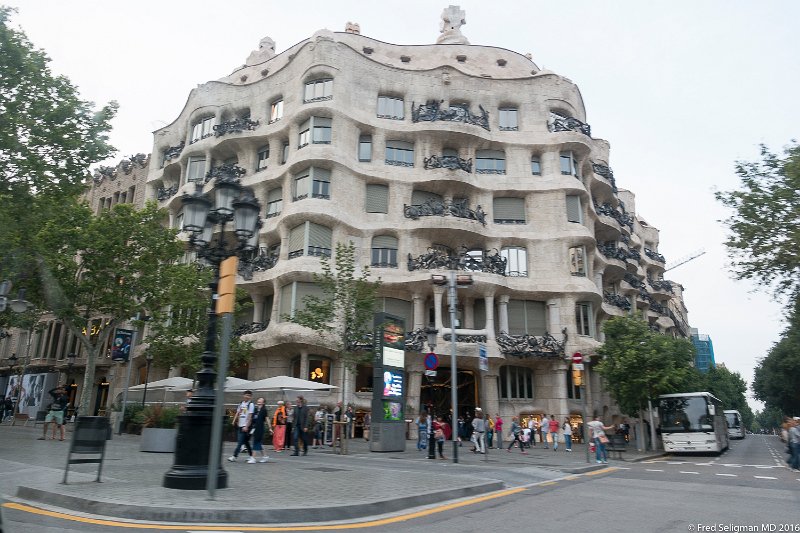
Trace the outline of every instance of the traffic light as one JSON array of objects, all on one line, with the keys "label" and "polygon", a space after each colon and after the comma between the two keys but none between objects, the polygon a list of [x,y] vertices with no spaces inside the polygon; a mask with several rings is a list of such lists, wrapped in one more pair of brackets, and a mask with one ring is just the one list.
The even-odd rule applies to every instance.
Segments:
[{"label": "traffic light", "polygon": [[217,293],[216,314],[219,315],[226,313],[233,313],[235,300],[236,288],[236,275],[238,263],[238,257],[232,256],[220,263],[219,277]]}]

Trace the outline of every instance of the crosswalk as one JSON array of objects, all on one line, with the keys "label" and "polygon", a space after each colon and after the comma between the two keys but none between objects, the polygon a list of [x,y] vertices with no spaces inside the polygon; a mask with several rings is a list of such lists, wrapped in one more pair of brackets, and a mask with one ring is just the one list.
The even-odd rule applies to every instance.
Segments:
[{"label": "crosswalk", "polygon": [[[779,474],[790,469],[783,463],[783,458],[777,454],[773,456],[776,463],[772,465],[756,464],[745,464],[722,462],[718,459],[710,461],[698,462],[674,460],[670,459],[656,459],[643,462],[645,472],[659,473],[674,472],[689,476],[696,476],[706,474],[712,474],[718,477],[729,478],[745,478],[772,481],[779,481],[781,477],[762,474],[772,473]],[[654,468],[661,465],[678,468]],[[692,467],[705,467],[698,470]],[[713,470],[724,470],[717,473]],[[800,478],[795,479],[800,483]]]}]

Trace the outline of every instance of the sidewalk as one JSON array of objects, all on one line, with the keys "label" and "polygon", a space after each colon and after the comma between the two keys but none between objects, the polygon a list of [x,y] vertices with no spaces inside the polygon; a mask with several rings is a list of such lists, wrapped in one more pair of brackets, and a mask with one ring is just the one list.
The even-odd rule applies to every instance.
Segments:
[{"label": "sidewalk", "polygon": [[[242,454],[236,463],[222,462],[229,475],[229,488],[217,490],[215,500],[209,500],[207,491],[186,491],[162,488],[163,475],[172,465],[173,455],[139,452],[140,437],[135,435],[116,435],[108,442],[101,483],[95,483],[97,465],[71,465],[68,485],[61,485],[71,433],[65,441],[39,441],[41,428],[2,425],[0,429],[0,497],[108,517],[165,522],[267,524],[352,520],[549,480],[619,464],[619,460],[610,460],[608,465],[587,464],[584,445],[574,445],[571,453],[543,449],[540,444],[523,456],[517,448],[510,453],[491,448],[486,455],[472,454],[468,442],[459,449],[459,464],[451,461],[452,443],[445,444],[446,460],[428,460],[426,451],[417,451],[415,441],[407,441],[405,452],[371,453],[366,440],[349,440],[349,455],[335,454],[330,447],[309,450],[308,456],[293,457],[287,452],[266,451],[271,457],[266,464],[247,464]],[[644,460],[661,454],[651,452],[644,454],[632,450],[623,454],[624,462]],[[233,443],[224,443],[223,458],[231,455]]]}]

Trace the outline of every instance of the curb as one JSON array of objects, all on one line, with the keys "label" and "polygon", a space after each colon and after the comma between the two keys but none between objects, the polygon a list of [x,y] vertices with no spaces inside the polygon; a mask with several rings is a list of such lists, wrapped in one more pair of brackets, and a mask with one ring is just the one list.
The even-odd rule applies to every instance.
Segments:
[{"label": "curb", "polygon": [[116,501],[97,501],[24,486],[18,487],[16,496],[23,500],[61,508],[68,512],[80,512],[113,518],[148,521],[190,523],[278,524],[299,523],[298,517],[302,517],[302,523],[360,519],[404,510],[437,502],[442,502],[489,493],[507,488],[503,482],[496,481],[476,485],[380,501],[354,503],[349,505],[333,507],[306,507],[256,510],[251,508],[231,509],[181,509],[130,504]]}]

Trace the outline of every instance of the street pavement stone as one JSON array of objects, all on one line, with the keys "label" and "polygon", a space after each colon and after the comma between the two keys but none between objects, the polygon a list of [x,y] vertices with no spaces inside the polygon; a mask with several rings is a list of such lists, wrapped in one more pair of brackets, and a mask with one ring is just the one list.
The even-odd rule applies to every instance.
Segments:
[{"label": "street pavement stone", "polygon": [[[223,450],[223,466],[229,474],[229,488],[217,490],[213,501],[205,490],[188,491],[162,488],[163,475],[172,467],[173,454],[139,452],[140,437],[136,435],[115,435],[107,443],[101,483],[95,483],[97,465],[71,465],[67,485],[61,484],[70,443],[50,440],[40,441],[41,428],[3,425],[0,429],[0,495],[3,499],[45,505],[70,511],[119,518],[162,522],[223,523],[275,523],[318,522],[357,519],[559,478],[569,474],[584,472],[606,466],[586,462],[585,446],[575,445],[572,453],[536,447],[524,456],[516,449],[511,453],[491,448],[486,455],[471,453],[467,442],[460,449],[458,465],[451,462],[452,443],[445,444],[446,460],[427,460],[427,451],[417,451],[415,442],[407,440],[405,452],[370,453],[368,442],[358,439],[348,441],[348,455],[339,455],[329,447],[310,449],[308,456],[292,457],[288,452],[276,453],[265,446],[270,457],[267,463],[247,464],[243,453],[235,464],[224,461],[232,452],[233,443],[225,443]],[[625,452],[626,462],[654,457],[654,453]]]}]

